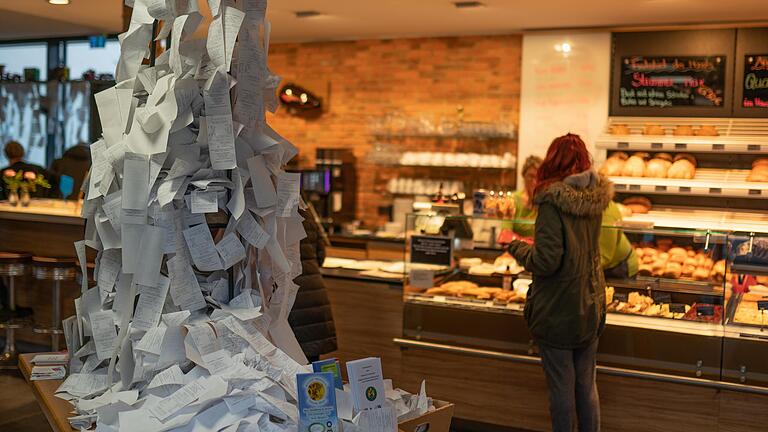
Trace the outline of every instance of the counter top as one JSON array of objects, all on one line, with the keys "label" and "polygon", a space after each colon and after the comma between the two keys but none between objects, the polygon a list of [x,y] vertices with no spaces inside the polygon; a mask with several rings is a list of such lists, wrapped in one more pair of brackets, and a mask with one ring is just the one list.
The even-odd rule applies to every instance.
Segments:
[{"label": "counter top", "polygon": [[56,432],[68,432],[73,430],[70,425],[68,419],[73,408],[72,404],[55,396],[55,392],[64,380],[45,380],[31,381],[30,378],[32,367],[31,361],[35,355],[44,353],[19,354],[19,368],[22,374],[32,389],[39,405],[50,425],[52,430]]},{"label": "counter top", "polygon": [[84,221],[80,216],[80,206],[77,202],[51,199],[33,199],[28,207],[10,205],[7,201],[0,202],[0,219],[25,221],[77,225],[83,225]]}]

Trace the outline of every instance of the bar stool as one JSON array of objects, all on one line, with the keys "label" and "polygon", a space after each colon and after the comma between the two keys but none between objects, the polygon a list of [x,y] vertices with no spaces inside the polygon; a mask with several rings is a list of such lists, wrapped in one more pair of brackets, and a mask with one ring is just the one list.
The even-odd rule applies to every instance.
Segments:
[{"label": "bar stool", "polygon": [[59,347],[59,335],[63,334],[61,327],[61,281],[71,281],[75,279],[75,259],[66,257],[52,257],[32,256],[33,270],[33,277],[38,280],[45,281],[53,281],[51,323],[50,327],[39,326],[34,329],[35,333],[51,334],[51,351],[58,351]]},{"label": "bar stool", "polygon": [[16,368],[16,358],[18,354],[16,349],[15,338],[15,334],[16,330],[25,327],[24,317],[30,315],[30,311],[25,311],[17,310],[16,303],[15,283],[17,277],[24,276],[29,268],[29,262],[31,255],[23,253],[0,252],[0,276],[7,276],[8,284],[8,309],[3,312],[0,327],[5,329],[5,346],[2,354],[0,357],[0,368]]}]

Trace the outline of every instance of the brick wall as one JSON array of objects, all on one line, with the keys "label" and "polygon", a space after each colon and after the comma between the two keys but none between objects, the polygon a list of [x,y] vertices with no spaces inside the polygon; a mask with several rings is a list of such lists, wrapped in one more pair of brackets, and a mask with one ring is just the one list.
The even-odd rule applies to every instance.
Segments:
[{"label": "brick wall", "polygon": [[357,216],[368,224],[375,225],[385,220],[378,212],[378,207],[390,204],[392,198],[385,193],[386,182],[394,176],[434,178],[451,178],[488,185],[512,185],[515,177],[513,172],[423,168],[394,168],[370,162],[376,143],[387,141],[396,152],[408,150],[430,150],[493,153],[508,151],[516,154],[517,143],[513,140],[498,140],[413,138],[386,140],[373,136],[371,124],[394,112],[411,119],[425,117],[436,123],[442,119],[456,119],[457,106],[463,106],[465,121],[503,121],[518,125],[520,87],[521,35],[406,39],[294,44],[278,44],[270,46],[269,67],[283,78],[283,83],[291,82],[304,87],[323,98],[327,111],[317,119],[304,119],[292,116],[282,109],[268,118],[269,124],[299,147],[302,166],[313,166],[316,147],[343,147],[353,149],[358,161],[358,189]]}]

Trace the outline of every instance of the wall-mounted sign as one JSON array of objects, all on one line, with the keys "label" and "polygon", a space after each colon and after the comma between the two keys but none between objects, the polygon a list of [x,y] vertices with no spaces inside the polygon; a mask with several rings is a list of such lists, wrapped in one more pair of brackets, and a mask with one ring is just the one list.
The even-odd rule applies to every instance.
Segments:
[{"label": "wall-mounted sign", "polygon": [[292,83],[288,83],[279,90],[279,100],[287,109],[290,114],[305,117],[316,117],[322,114],[322,100],[314,94],[305,88]]},{"label": "wall-mounted sign", "polygon": [[636,56],[622,57],[619,93],[619,106],[624,107],[661,108],[680,106],[720,107],[724,104],[725,86],[726,55],[716,56],[678,56],[650,57]]},{"label": "wall-mounted sign", "polygon": [[743,82],[743,92],[742,107],[747,108],[768,108],[768,54],[753,54],[745,56]]}]

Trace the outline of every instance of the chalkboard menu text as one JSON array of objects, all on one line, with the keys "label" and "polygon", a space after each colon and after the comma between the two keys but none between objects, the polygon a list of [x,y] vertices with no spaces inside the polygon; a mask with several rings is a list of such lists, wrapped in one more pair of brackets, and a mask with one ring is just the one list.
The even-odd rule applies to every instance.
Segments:
[{"label": "chalkboard menu text", "polygon": [[768,54],[761,54],[757,55],[746,55],[744,65],[743,92],[742,107],[747,108],[768,108]]},{"label": "chalkboard menu text", "polygon": [[622,58],[619,94],[619,103],[621,107],[643,107],[662,108],[679,106],[722,107],[725,95],[725,80],[726,58],[723,54],[718,56],[678,56],[656,57],[632,56]]}]

